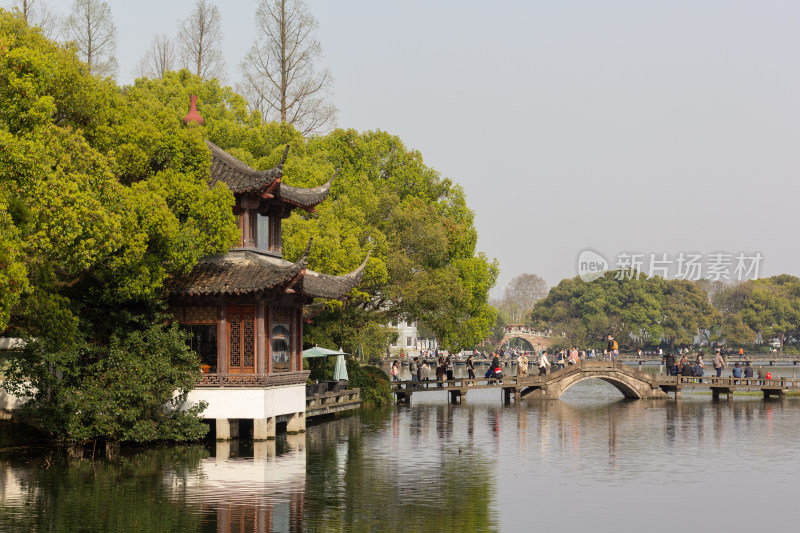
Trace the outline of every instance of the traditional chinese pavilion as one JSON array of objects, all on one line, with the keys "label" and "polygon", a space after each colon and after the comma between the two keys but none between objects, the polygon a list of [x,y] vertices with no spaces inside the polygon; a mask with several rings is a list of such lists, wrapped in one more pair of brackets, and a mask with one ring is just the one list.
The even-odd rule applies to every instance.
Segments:
[{"label": "traditional chinese pavilion", "polygon": [[238,245],[225,254],[202,258],[189,274],[172,282],[170,286],[170,304],[174,317],[191,335],[193,347],[200,356],[204,371],[202,380],[189,396],[189,405],[202,401],[209,402],[203,417],[216,420],[216,433],[218,440],[238,436],[238,420],[253,420],[254,439],[274,438],[276,422],[286,420],[288,432],[304,431],[305,427],[305,386],[308,372],[302,370],[303,307],[315,298],[341,299],[360,282],[367,259],[352,273],[341,276],[320,274],[306,268],[311,241],[303,254],[295,263],[282,257],[281,222],[296,208],[311,211],[327,197],[332,180],[316,188],[305,189],[282,184],[283,168],[288,152],[288,145],[280,163],[268,171],[256,171],[211,142],[207,142],[212,154],[210,184],[225,183],[235,195],[234,209],[241,232]]}]

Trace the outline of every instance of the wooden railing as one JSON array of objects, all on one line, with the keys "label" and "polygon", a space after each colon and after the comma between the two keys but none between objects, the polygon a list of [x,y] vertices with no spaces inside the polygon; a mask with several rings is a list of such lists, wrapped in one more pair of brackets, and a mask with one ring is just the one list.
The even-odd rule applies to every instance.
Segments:
[{"label": "wooden railing", "polygon": [[673,385],[683,387],[685,386],[709,388],[718,387],[751,389],[761,389],[768,388],[786,390],[800,390],[800,378],[791,378],[781,377],[772,379],[760,378],[737,378],[730,376],[723,377],[709,376],[696,377],[694,376],[682,376],[656,376],[660,386],[668,386]]},{"label": "wooden railing", "polygon": [[324,415],[347,410],[355,409],[361,406],[360,389],[355,388],[309,395],[306,398],[306,417]]},{"label": "wooden railing", "polygon": [[265,374],[236,374],[204,373],[201,380],[197,383],[196,387],[274,387],[292,385],[304,385],[311,371],[298,371],[296,372],[289,372]]}]

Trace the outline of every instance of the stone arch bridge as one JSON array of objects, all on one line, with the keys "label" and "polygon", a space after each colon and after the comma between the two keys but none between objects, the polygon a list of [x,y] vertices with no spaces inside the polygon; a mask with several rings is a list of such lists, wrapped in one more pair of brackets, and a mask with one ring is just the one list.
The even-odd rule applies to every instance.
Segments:
[{"label": "stone arch bridge", "polygon": [[616,387],[626,398],[637,399],[658,399],[667,398],[668,394],[664,391],[655,376],[640,371],[624,364],[607,361],[588,361],[584,360],[574,365],[568,365],[565,369],[555,371],[547,375],[520,379],[516,384],[514,392],[522,398],[549,399],[559,399],[561,395],[574,385],[580,382],[590,379],[600,379]]}]

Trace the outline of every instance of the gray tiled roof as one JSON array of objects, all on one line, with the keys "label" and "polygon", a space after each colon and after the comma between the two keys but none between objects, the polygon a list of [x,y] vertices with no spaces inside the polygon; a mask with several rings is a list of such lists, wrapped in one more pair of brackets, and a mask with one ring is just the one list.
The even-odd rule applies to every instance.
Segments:
[{"label": "gray tiled roof", "polygon": [[205,141],[212,152],[211,173],[211,183],[222,182],[228,185],[232,192],[237,193],[259,190],[270,185],[274,181],[282,177],[283,173],[283,167],[288,150],[288,146],[280,163],[274,168],[264,171],[257,171],[228,153],[210,141]]},{"label": "gray tiled roof", "polygon": [[[282,159],[276,167],[265,171],[257,171],[228,153],[210,141],[205,141],[212,152],[211,173],[211,184],[218,182],[224,182],[234,193],[255,192],[267,188],[275,181],[281,179],[283,175],[283,168],[288,152],[289,146],[287,145]],[[282,200],[289,204],[307,209],[315,206],[324,201],[328,194],[335,175],[328,182],[320,186],[312,188],[304,188],[291,186],[280,182],[272,193],[276,200]]]},{"label": "gray tiled roof", "polygon": [[316,206],[326,199],[332,183],[336,176],[335,174],[329,181],[322,185],[314,188],[303,188],[295,187],[282,183],[278,190],[277,197],[291,204],[304,208],[308,208]]},{"label": "gray tiled roof", "polygon": [[307,271],[302,281],[302,290],[303,294],[314,297],[333,299],[338,299],[343,297],[351,290],[359,284],[362,278],[369,256],[369,252],[361,265],[354,271],[342,276],[335,276],[319,273],[312,271]]},{"label": "gray tiled roof", "polygon": [[212,256],[201,259],[188,275],[172,280],[168,285],[168,289],[171,293],[191,296],[249,294],[282,286],[300,275],[300,279],[293,288],[296,293],[311,297],[335,299],[342,298],[360,282],[369,255],[355,271],[342,276],[334,276],[317,273],[306,268],[311,242],[302,257],[295,263],[249,250],[234,250],[225,255]]},{"label": "gray tiled roof", "polygon": [[224,255],[219,255],[202,258],[187,275],[172,281],[169,285],[170,292],[174,294],[197,295],[240,294],[253,293],[275,287],[291,280],[305,268],[305,256],[300,262],[295,263],[249,251],[236,250]]}]

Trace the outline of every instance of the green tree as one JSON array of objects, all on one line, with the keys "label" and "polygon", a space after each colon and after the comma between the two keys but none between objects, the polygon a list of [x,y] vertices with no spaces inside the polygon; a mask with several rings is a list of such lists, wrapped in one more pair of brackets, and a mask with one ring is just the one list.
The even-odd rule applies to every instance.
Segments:
[{"label": "green tree", "polygon": [[530,317],[537,326],[551,328],[567,337],[573,342],[584,342],[597,345],[602,343],[608,334],[612,334],[622,347],[627,349],[647,344],[659,344],[665,340],[673,349],[675,344],[688,344],[699,331],[717,324],[720,318],[716,310],[711,306],[705,291],[690,282],[640,275],[638,279],[618,278],[615,272],[609,272],[596,280],[587,283],[577,278],[564,280],[551,290],[547,297],[536,304]]},{"label": "green tree", "polygon": [[[485,337],[494,323],[495,311],[487,302],[487,295],[497,276],[497,264],[474,252],[477,236],[462,189],[424,164],[420,153],[407,149],[398,138],[383,132],[358,133],[351,130],[337,130],[323,137],[306,139],[289,123],[263,123],[259,114],[248,112],[245,100],[214,80],[205,82],[183,70],[177,73],[167,72],[162,80],[138,79],[125,95],[150,103],[148,109],[168,108],[170,114],[185,113],[189,93],[198,95],[200,113],[207,119],[203,129],[208,138],[257,170],[270,168],[279,162],[287,143],[292,148],[284,169],[284,183],[310,188],[327,182],[338,168],[329,198],[310,213],[298,210],[283,224],[284,255],[290,259],[300,257],[311,237],[315,238],[308,264],[317,271],[340,275],[354,270],[369,251],[371,255],[361,285],[353,290],[345,302],[328,301],[315,304],[313,323],[306,328],[305,342],[340,348],[355,353],[360,347],[367,356],[380,356],[396,334],[386,325],[399,320],[420,321],[453,350],[474,345]],[[144,153],[131,158],[137,165],[147,167]]]},{"label": "green tree", "polygon": [[[94,78],[72,49],[64,49],[27,27],[22,17],[0,10],[0,217],[3,223],[0,260],[4,262],[0,283],[9,290],[0,297],[0,331],[30,339],[26,351],[11,358],[6,389],[33,393],[28,409],[34,420],[59,437],[76,440],[98,437],[137,441],[161,438],[194,438],[199,427],[174,408],[167,417],[162,408],[173,391],[184,392],[196,377],[197,359],[184,349],[179,332],[161,327],[157,313],[163,299],[163,283],[172,275],[188,271],[200,257],[228,250],[238,232],[231,208],[233,196],[225,186],[208,187],[209,154],[201,128],[182,126],[181,113],[160,102],[155,93],[132,88],[123,91],[109,79]],[[126,418],[116,427],[104,420],[93,404],[99,401],[108,413],[123,412]],[[138,405],[130,399],[131,391],[144,394]],[[164,389],[148,388],[148,382],[159,383]],[[140,361],[148,361],[150,370],[142,371]]]},{"label": "green tree", "polygon": [[724,317],[720,329],[721,337],[727,345],[740,346],[751,346],[755,344],[757,333],[746,324],[745,324],[740,313],[734,313]]},{"label": "green tree", "polygon": [[721,316],[717,310],[711,305],[707,293],[693,282],[686,280],[662,280],[658,278],[663,284],[664,297],[662,307],[662,323],[664,340],[669,344],[670,350],[674,350],[676,345],[685,345],[692,344],[695,336],[720,322]]},{"label": "green tree", "polygon": [[[367,320],[360,324],[386,324],[399,320],[423,322],[448,349],[455,350],[473,346],[487,336],[495,321],[495,310],[488,303],[488,292],[496,281],[498,265],[475,251],[477,236],[462,189],[424,164],[418,152],[408,150],[397,137],[381,132],[358,133],[351,130],[337,130],[326,136],[308,140],[305,151],[301,150],[295,168],[309,169],[316,164],[318,170],[293,173],[287,168],[286,177],[301,176],[307,178],[299,185],[310,186],[323,183],[337,167],[339,172],[328,200],[319,206],[314,219],[303,213],[294,214],[285,225],[284,249],[292,256],[299,255],[311,235],[316,240],[308,263],[316,270],[340,274],[354,269],[369,249],[371,254],[365,278],[344,305],[331,304],[326,315],[317,317],[309,329],[327,328],[329,323],[359,314]],[[342,339],[339,343],[353,351],[356,347]]]},{"label": "green tree", "polygon": [[790,333],[797,331],[800,327],[800,279],[794,276],[786,275],[781,275],[768,278],[748,281],[750,291],[747,297],[742,303],[740,313],[743,322],[753,330],[761,334],[762,338],[766,339],[776,337],[780,340],[780,348],[783,349],[786,340]]}]

